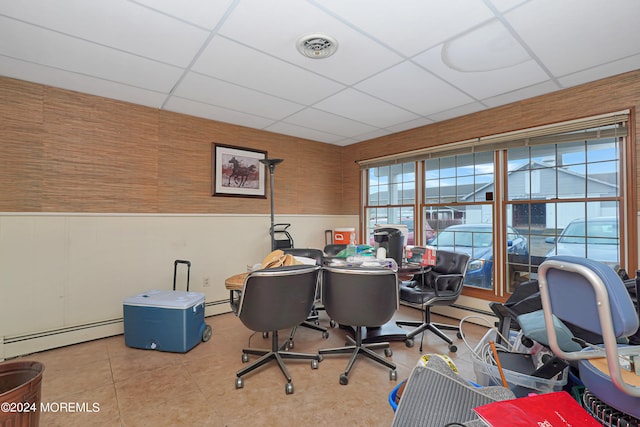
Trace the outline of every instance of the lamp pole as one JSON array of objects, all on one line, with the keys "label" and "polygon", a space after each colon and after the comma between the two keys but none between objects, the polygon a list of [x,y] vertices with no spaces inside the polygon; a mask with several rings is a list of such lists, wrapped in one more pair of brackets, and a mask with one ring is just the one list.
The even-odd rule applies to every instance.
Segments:
[{"label": "lamp pole", "polygon": [[274,175],[276,166],[284,160],[282,159],[260,159],[259,161],[268,167],[270,176],[270,197],[271,219],[270,235],[271,241],[271,251],[275,250],[274,225]]}]

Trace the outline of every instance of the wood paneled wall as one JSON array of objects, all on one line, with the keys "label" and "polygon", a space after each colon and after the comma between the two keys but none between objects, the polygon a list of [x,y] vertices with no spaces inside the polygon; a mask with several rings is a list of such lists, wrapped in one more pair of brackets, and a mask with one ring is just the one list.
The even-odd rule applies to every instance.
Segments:
[{"label": "wood paneled wall", "polygon": [[341,147],[178,114],[7,78],[0,78],[0,211],[11,212],[228,213],[269,213],[270,207],[269,199],[259,199],[211,196],[211,146],[213,142],[268,151],[268,156],[286,159],[275,171],[275,211],[280,214],[344,214],[341,201],[342,195]]},{"label": "wood paneled wall", "polygon": [[[340,147],[173,113],[6,78],[0,80],[0,211],[75,212],[269,213],[269,199],[211,197],[211,142],[267,150],[270,156],[286,159],[276,170],[276,212],[290,214],[358,214],[360,206],[360,180],[357,160],[365,159],[625,109],[635,110],[640,104],[640,70],[565,90],[345,147]],[[640,119],[634,114],[637,128]]]},{"label": "wood paneled wall", "polygon": [[[569,120],[627,109],[634,111],[640,106],[640,70],[617,76],[484,111],[352,145],[345,147],[343,161],[343,183],[344,193],[343,200],[345,212],[353,212],[358,210],[360,197],[358,168],[357,161],[465,140]],[[640,125],[640,118],[635,114],[635,129]],[[638,146],[637,133],[631,136]]]}]

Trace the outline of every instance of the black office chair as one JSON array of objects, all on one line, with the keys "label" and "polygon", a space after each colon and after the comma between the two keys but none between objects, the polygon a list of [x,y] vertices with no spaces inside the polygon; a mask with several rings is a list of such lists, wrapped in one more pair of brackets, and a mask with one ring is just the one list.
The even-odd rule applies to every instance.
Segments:
[{"label": "black office chair", "polygon": [[236,389],[244,386],[243,376],[272,360],[276,361],[287,380],[285,391],[288,395],[294,392],[292,380],[282,359],[302,359],[311,360],[312,369],[316,369],[321,358],[320,354],[309,354],[295,353],[283,350],[284,346],[280,346],[278,340],[278,330],[292,328],[304,321],[308,315],[315,299],[320,267],[303,265],[290,266],[258,270],[250,273],[246,277],[240,299],[238,311],[238,317],[246,327],[254,331],[272,334],[272,345],[270,350],[247,348],[243,350],[242,362],[249,362],[248,354],[261,356],[258,360],[236,373]]},{"label": "black office chair", "polygon": [[[329,333],[327,329],[319,325],[319,317],[318,310],[322,310],[323,308],[318,302],[320,299],[321,286],[318,286],[318,289],[316,293],[316,300],[315,300],[310,313],[306,320],[299,325],[297,325],[321,332],[323,338],[327,339],[329,337]],[[322,250],[310,248],[291,248],[287,249],[283,249],[283,252],[294,256],[303,257],[315,260],[316,266],[322,266],[324,257],[324,254]],[[292,349],[294,346],[294,336],[297,329],[297,326],[292,329],[289,340],[288,349]]]},{"label": "black office chair", "polygon": [[362,344],[362,328],[381,326],[391,319],[398,307],[398,287],[397,274],[393,270],[382,268],[324,267],[322,278],[322,299],[328,315],[338,323],[355,327],[355,339],[346,338],[354,344],[343,347],[319,350],[320,355],[331,354],[352,353],[351,357],[344,372],[339,376],[340,384],[344,385],[348,384],[348,376],[357,358],[361,354],[389,368],[391,381],[397,379],[396,365],[373,351],[373,349],[385,349],[385,356],[390,357],[392,353],[388,342],[368,344]]},{"label": "black office chair", "polygon": [[[456,352],[457,348],[449,337],[443,333],[440,329],[455,330],[460,334],[458,326],[439,324],[431,322],[431,307],[436,306],[451,305],[456,302],[463,288],[464,278],[470,258],[468,254],[436,250],[436,264],[431,267],[425,267],[425,272],[413,276],[413,280],[402,282],[400,288],[400,299],[403,304],[423,309],[423,322],[409,321],[397,321],[396,324],[402,326],[415,326],[416,328],[407,334],[405,342],[408,348],[414,345],[413,338],[417,335],[429,330],[448,343],[449,351]],[[419,349],[422,351],[422,341]]]}]

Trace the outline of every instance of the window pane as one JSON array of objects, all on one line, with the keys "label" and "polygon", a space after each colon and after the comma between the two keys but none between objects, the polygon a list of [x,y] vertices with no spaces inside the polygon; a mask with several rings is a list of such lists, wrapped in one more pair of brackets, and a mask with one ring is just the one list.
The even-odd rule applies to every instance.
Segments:
[{"label": "window pane", "polygon": [[530,152],[530,165],[531,169],[554,167],[557,165],[556,158],[556,145],[543,145],[541,146],[537,146],[531,147]]},{"label": "window pane", "polygon": [[396,164],[389,166],[384,166],[377,168],[371,168],[368,175],[369,183],[368,203],[369,207],[373,205],[382,206],[400,204],[411,204],[415,203],[415,162],[401,164]]},{"label": "window pane", "polygon": [[408,233],[405,245],[415,245],[414,231],[415,231],[414,211],[414,207],[387,207],[385,208],[369,208],[365,210],[367,217],[367,236],[362,242],[373,246],[375,243],[373,239],[373,232],[376,227],[383,227],[389,225],[406,225]]},{"label": "window pane", "polygon": [[567,166],[578,164],[582,164],[586,163],[586,145],[584,141],[574,142],[568,143],[558,144],[557,149],[557,164]]},{"label": "window pane", "polygon": [[[487,193],[494,193],[494,164],[493,153],[482,153],[462,155],[429,160],[425,161],[426,174],[425,183],[425,203],[439,203],[487,201]],[[437,171],[432,168],[441,167]],[[440,176],[439,180],[434,177]]]},{"label": "window pane", "polygon": [[587,165],[586,173],[587,179],[587,192],[590,197],[616,197],[619,193],[619,169],[618,171],[619,161],[607,161],[603,162],[591,163]]},{"label": "window pane", "polygon": [[491,205],[457,205],[452,206],[424,207],[423,216],[436,237],[428,243],[442,250],[465,253],[470,254],[471,260],[465,278],[465,286],[472,286],[488,289],[492,288],[493,268],[493,230],[492,225],[493,209]]}]

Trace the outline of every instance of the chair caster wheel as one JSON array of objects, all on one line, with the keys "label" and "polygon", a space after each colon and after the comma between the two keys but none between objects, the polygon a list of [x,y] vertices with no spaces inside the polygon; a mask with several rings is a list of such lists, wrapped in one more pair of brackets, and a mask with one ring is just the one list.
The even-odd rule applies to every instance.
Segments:
[{"label": "chair caster wheel", "polygon": [[341,374],[339,380],[340,384],[343,385],[347,385],[349,381],[348,378],[349,377],[345,374]]},{"label": "chair caster wheel", "polygon": [[292,383],[287,383],[285,387],[285,391],[287,395],[295,393],[294,392],[294,388]]},{"label": "chair caster wheel", "polygon": [[391,357],[393,354],[392,350],[389,348],[385,348],[384,351],[385,356],[387,357]]},{"label": "chair caster wheel", "polygon": [[457,346],[456,346],[452,344],[452,345],[449,346],[449,351],[453,353],[457,352]]},{"label": "chair caster wheel", "polygon": [[203,331],[202,337],[202,341],[205,342],[206,342],[211,338],[212,334],[212,329],[210,325],[206,325]]},{"label": "chair caster wheel", "polygon": [[397,381],[397,372],[394,368],[393,370],[390,370],[390,380],[393,381]]},{"label": "chair caster wheel", "polygon": [[318,367],[319,361],[315,359],[314,358],[311,362],[311,368],[314,369],[318,369]]},{"label": "chair caster wheel", "polygon": [[462,339],[462,334],[461,332],[457,332],[456,336],[457,336],[458,339]]},{"label": "chair caster wheel", "polygon": [[265,339],[269,337],[269,333],[267,332],[263,332],[262,335],[264,339],[265,337]]},{"label": "chair caster wheel", "polygon": [[327,331],[323,331],[322,333],[322,337],[325,339],[328,339],[329,337],[329,333]]},{"label": "chair caster wheel", "polygon": [[244,354],[243,352],[242,357],[242,361],[243,363],[247,363],[249,361],[249,357],[248,354]]},{"label": "chair caster wheel", "polygon": [[316,325],[319,325],[321,323],[317,320],[316,319],[313,323]]},{"label": "chair caster wheel", "polygon": [[406,347],[410,348],[414,346],[414,342],[413,339],[409,339],[405,340],[405,343]]},{"label": "chair caster wheel", "polygon": [[329,324],[331,328],[335,328],[337,324],[336,324],[335,320],[330,320],[330,323]]},{"label": "chair caster wheel", "polygon": [[294,348],[294,342],[293,340],[289,340],[287,344],[286,345],[285,349],[288,351]]},{"label": "chair caster wheel", "polygon": [[236,377],[235,387],[236,389],[240,389],[243,388],[244,384],[244,382],[242,378],[238,377],[237,379]]}]

